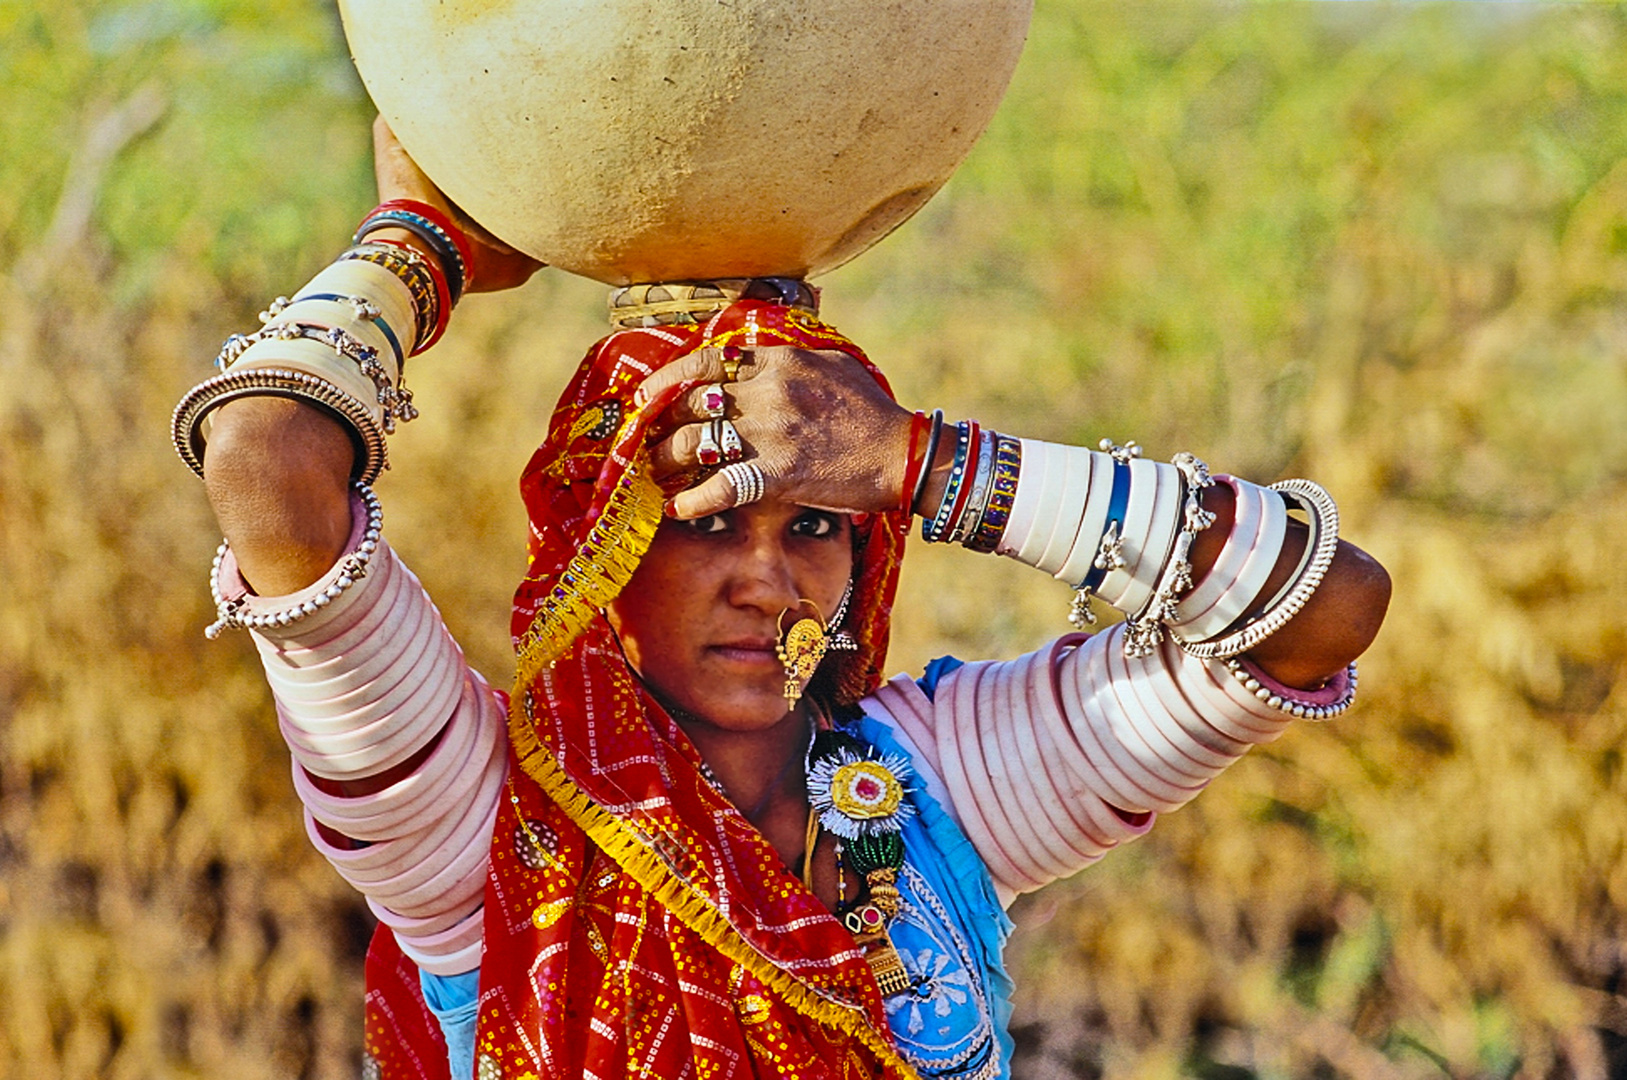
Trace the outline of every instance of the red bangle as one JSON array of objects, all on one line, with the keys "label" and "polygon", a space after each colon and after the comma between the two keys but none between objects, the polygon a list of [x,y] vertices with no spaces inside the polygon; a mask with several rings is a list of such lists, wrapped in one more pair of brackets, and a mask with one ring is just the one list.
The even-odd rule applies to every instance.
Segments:
[{"label": "red bangle", "polygon": [[922,471],[926,466],[924,434],[929,430],[931,421],[927,414],[917,411],[911,418],[910,438],[906,470],[903,481],[899,509],[906,514],[912,514],[915,490]]},{"label": "red bangle", "polygon": [[[368,214],[369,218],[380,211],[402,210],[419,215],[430,220],[448,234],[462,258],[468,276],[472,279],[473,269],[473,257],[472,246],[465,231],[452,221],[450,217],[434,206],[418,200],[402,198],[389,200],[376,207]],[[466,280],[465,291],[468,285]]]},{"label": "red bangle", "polygon": [[416,355],[426,350],[438,341],[447,328],[452,310],[452,302],[444,271],[434,259],[424,257],[411,245],[403,241],[376,238],[368,242],[389,246],[408,251],[418,256],[428,271],[436,292],[437,308],[435,323],[424,340],[416,343],[410,355]]}]

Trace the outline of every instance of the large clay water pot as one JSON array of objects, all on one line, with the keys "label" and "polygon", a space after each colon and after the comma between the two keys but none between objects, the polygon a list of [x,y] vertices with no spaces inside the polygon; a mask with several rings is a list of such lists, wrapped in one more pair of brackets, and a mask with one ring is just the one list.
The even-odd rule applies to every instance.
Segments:
[{"label": "large clay water pot", "polygon": [[612,284],[756,276],[808,276],[834,268],[868,248],[919,209],[961,163],[1001,100],[1027,32],[1030,0],[338,0],[354,59],[368,90],[406,149],[453,201],[500,239],[554,266]]}]

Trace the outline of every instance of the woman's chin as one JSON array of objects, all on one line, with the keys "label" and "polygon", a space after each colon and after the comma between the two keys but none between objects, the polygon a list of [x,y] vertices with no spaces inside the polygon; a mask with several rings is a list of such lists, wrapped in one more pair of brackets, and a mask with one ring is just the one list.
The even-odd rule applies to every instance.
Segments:
[{"label": "woman's chin", "polygon": [[732,693],[713,694],[703,702],[697,702],[697,708],[682,710],[689,715],[685,719],[696,721],[718,730],[740,733],[761,731],[773,728],[785,718],[787,711],[785,699],[777,690],[773,692],[739,690]]}]

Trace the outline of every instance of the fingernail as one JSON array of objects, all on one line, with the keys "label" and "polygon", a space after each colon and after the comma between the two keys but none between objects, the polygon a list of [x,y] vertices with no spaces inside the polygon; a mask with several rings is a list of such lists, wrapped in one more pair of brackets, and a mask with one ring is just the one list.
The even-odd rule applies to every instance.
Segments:
[{"label": "fingernail", "polygon": [[669,518],[676,518],[678,514],[675,500],[667,500],[664,507],[664,513]]}]

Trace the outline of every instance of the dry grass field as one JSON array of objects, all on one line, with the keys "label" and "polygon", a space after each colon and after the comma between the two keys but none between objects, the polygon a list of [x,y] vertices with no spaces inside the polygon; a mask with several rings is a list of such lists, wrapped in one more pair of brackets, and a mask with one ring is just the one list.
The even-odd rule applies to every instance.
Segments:
[{"label": "dry grass field", "polygon": [[[1020,1078],[1627,1077],[1627,691],[1621,687],[1627,613],[1627,10],[1601,5],[1163,4],[1038,0],[1034,31],[1008,100],[965,169],[914,222],[826,282],[826,315],[869,348],[906,400],[1041,438],[1135,438],[1161,459],[1183,448],[1255,480],[1312,475],[1338,496],[1349,536],[1391,567],[1397,595],[1351,714],[1256,753],[1141,843],[1016,905]],[[337,1078],[357,1075],[364,909],[305,844],[269,702],[245,640],[203,641],[213,529],[202,492],[167,447],[168,410],[232,332],[331,258],[370,199],[366,100],[349,66],[330,5],[314,0],[0,0],[0,1078]],[[391,539],[418,570],[479,666],[500,681],[509,669],[505,605],[522,563],[523,527],[514,484],[564,376],[601,328],[600,288],[547,273],[516,294],[468,301],[448,339],[410,372],[424,417],[395,438],[395,468],[380,485]],[[916,546],[906,573],[894,665],[916,670],[933,655],[1008,655],[1064,630],[1065,589],[1015,564]]]}]

